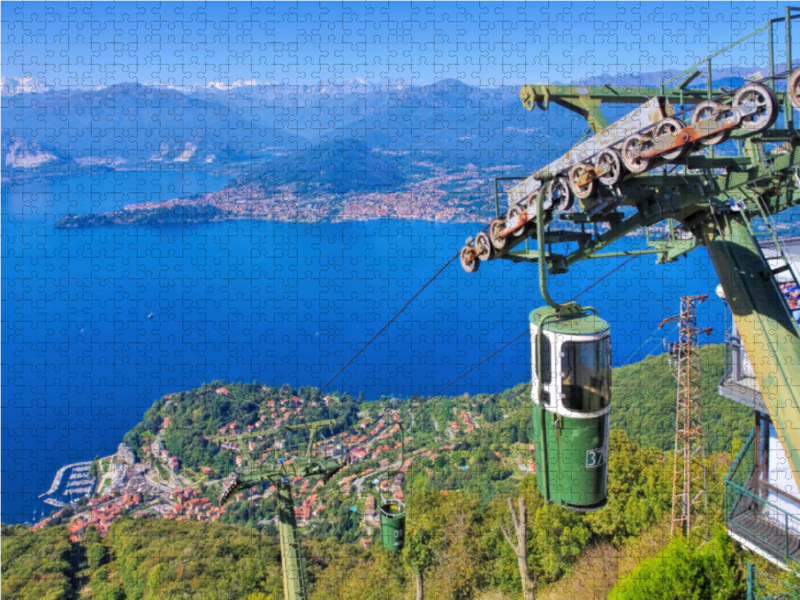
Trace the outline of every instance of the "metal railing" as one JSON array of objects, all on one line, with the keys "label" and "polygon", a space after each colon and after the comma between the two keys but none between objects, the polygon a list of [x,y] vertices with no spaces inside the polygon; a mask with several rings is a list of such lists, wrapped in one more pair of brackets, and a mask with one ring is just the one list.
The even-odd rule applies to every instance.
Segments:
[{"label": "metal railing", "polygon": [[753,445],[756,431],[754,427],[742,448],[739,452],[728,474],[725,479],[726,484],[730,483],[743,489],[751,475],[755,465],[755,454]]},{"label": "metal railing", "polygon": [[747,600],[800,600],[800,580],[793,574],[786,574],[782,576],[777,576],[758,570],[753,563],[748,563],[747,568]]},{"label": "metal railing", "polygon": [[782,509],[748,489],[756,478],[755,465],[754,428],[736,459],[725,481],[725,516],[729,531],[732,525],[744,532],[747,540],[783,564],[795,563],[800,553],[800,539],[795,532],[800,532],[800,518]]}]

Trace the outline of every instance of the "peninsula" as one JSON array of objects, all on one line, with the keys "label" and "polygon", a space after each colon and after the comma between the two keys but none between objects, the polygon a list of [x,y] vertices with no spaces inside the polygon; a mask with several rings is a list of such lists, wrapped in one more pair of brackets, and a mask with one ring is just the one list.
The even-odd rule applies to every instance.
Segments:
[{"label": "peninsula", "polygon": [[493,177],[502,175],[499,169],[478,170],[475,166],[454,172],[441,168],[426,169],[425,174],[405,184],[391,188],[358,189],[352,185],[349,189],[312,185],[297,180],[275,187],[261,180],[237,182],[219,191],[164,201],[128,205],[114,212],[63,215],[57,222],[56,228],[71,228],[122,225],[186,224],[240,219],[309,223],[326,222],[365,221],[389,218],[452,222],[479,222],[494,216]]}]

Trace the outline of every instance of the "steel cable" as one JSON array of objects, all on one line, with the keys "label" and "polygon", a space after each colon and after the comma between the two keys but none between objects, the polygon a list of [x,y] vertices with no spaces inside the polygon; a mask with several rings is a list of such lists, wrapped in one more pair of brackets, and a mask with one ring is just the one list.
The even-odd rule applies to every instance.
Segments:
[{"label": "steel cable", "polygon": [[[443,391],[462,378],[480,366],[524,335],[528,333],[527,328],[500,348],[492,353],[475,365],[439,389],[433,396],[437,396]],[[573,301],[584,293],[598,284],[622,267],[636,258],[638,258],[642,255],[635,255],[617,266],[574,296]]]},{"label": "steel cable", "polygon": [[402,307],[376,334],[357,351],[343,367],[320,388],[320,393],[331,383],[368,347],[390,326],[427,287],[458,257],[460,253],[458,253],[447,261]]}]

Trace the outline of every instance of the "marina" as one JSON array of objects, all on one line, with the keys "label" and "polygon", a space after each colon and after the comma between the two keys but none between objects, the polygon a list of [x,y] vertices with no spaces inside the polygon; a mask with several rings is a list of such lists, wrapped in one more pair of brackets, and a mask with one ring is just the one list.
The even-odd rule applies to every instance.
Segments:
[{"label": "marina", "polygon": [[47,491],[39,496],[45,503],[59,508],[81,497],[91,497],[96,484],[96,478],[90,474],[92,461],[73,463],[62,467],[58,470],[50,487]]}]

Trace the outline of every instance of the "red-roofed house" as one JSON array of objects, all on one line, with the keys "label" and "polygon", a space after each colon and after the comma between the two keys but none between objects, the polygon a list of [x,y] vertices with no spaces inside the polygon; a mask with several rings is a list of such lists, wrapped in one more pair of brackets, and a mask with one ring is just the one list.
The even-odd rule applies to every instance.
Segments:
[{"label": "red-roofed house", "polygon": [[79,535],[83,533],[88,525],[87,521],[81,518],[69,524],[67,527],[68,532],[72,534]]}]

